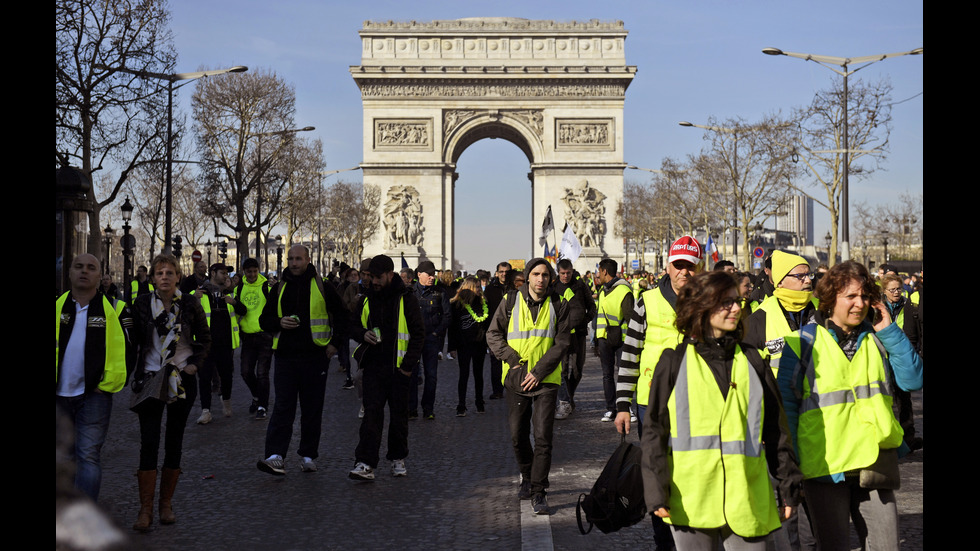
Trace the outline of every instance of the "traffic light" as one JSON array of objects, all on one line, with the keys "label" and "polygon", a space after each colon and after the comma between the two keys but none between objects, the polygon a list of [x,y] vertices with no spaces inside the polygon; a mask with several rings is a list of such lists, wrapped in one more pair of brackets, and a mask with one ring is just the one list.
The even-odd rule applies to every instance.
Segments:
[{"label": "traffic light", "polygon": [[223,261],[227,258],[227,241],[223,241],[218,244],[219,246],[219,254],[221,257]]},{"label": "traffic light", "polygon": [[172,251],[174,256],[178,258],[181,256],[181,248],[182,238],[179,236],[174,236],[173,238]]}]

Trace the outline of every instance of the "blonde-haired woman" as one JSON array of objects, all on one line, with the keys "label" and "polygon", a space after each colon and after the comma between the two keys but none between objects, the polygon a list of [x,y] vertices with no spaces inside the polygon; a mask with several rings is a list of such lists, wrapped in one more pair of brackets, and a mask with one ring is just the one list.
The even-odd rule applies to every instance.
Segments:
[{"label": "blonde-haired woman", "polygon": [[451,320],[449,328],[449,349],[458,362],[459,367],[457,416],[461,417],[466,415],[466,396],[469,376],[471,368],[473,373],[476,409],[477,413],[485,413],[485,406],[483,392],[483,367],[487,352],[486,331],[490,323],[491,313],[483,295],[479,279],[471,276],[464,279],[456,295],[451,300]]}]

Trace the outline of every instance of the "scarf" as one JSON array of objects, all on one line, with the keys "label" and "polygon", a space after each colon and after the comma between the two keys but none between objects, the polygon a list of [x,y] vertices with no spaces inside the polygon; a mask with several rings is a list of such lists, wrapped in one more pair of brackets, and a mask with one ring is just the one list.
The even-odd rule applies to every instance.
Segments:
[{"label": "scarf", "polygon": [[798,291],[780,287],[773,290],[773,295],[777,297],[781,305],[786,311],[793,312],[798,312],[804,309],[810,302],[812,295],[812,291]]},{"label": "scarf", "polygon": [[163,307],[163,302],[155,290],[151,299],[151,308],[152,322],[157,332],[156,338],[160,341],[161,355],[161,362],[164,372],[168,374],[169,394],[171,400],[178,398],[186,398],[180,375],[180,371],[171,364],[181,335],[180,310],[179,304],[182,294],[177,289],[168,309]]}]

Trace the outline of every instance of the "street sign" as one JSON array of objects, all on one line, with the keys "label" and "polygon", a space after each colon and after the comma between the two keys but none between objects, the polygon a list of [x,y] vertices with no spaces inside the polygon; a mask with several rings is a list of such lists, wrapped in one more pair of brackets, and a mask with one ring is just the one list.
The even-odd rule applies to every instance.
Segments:
[{"label": "street sign", "polygon": [[640,262],[638,259],[634,259],[632,260],[631,261],[631,268],[635,270],[640,268]]},{"label": "street sign", "polygon": [[198,250],[194,250],[192,253],[191,257],[192,261],[197,262],[202,260],[203,258],[202,252]]},{"label": "street sign", "polygon": [[756,247],[753,252],[754,257],[758,258],[762,258],[764,256],[764,252],[763,248],[759,247]]}]

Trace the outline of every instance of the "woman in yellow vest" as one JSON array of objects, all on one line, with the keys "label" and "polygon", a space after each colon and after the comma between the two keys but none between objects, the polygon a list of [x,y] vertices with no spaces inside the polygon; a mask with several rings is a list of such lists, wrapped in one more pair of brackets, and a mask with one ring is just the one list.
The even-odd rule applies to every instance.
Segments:
[{"label": "woman in yellow vest", "polygon": [[[745,299],[739,296],[735,278],[727,272],[715,271],[697,274],[682,288],[678,296],[676,326],[685,338],[679,346],[664,351],[654,371],[641,441],[644,457],[642,467],[647,510],[671,525],[676,550],[716,550],[721,543],[725,549],[766,549],[766,537],[780,526],[781,519],[789,517],[797,503],[800,476],[774,376],[755,348],[740,346]],[[783,503],[778,509],[769,473],[777,480]]]},{"label": "woman in yellow vest", "polygon": [[922,360],[881,301],[877,284],[862,264],[850,260],[834,266],[820,281],[815,293],[820,305],[814,321],[792,337],[799,340],[799,347],[785,347],[779,366],[778,383],[800,463],[809,516],[818,545],[823,551],[850,550],[849,519],[859,528],[863,548],[870,550],[898,550],[898,519],[894,491],[899,485],[898,458],[907,451],[902,429],[893,412],[893,396],[897,388],[909,391],[922,387]]}]

